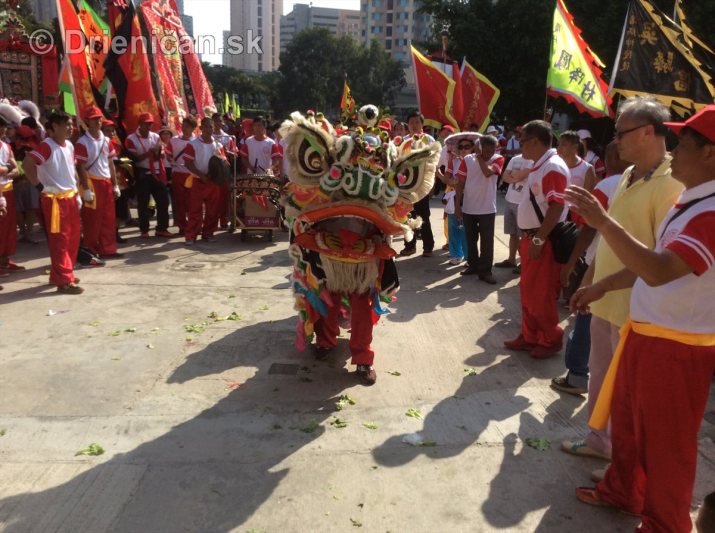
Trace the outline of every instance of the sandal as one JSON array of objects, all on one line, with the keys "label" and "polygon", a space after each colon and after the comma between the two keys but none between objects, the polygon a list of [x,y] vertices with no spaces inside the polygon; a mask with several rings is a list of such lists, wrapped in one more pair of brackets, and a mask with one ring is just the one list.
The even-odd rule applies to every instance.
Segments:
[{"label": "sandal", "polygon": [[577,456],[598,458],[609,461],[612,460],[610,456],[597,451],[586,444],[584,440],[570,441],[562,441],[561,447],[562,451]]},{"label": "sandal", "polygon": [[638,517],[641,514],[630,511],[622,507],[620,507],[605,500],[600,496],[596,487],[576,487],[576,497],[582,502],[593,506],[613,508],[625,514]]}]

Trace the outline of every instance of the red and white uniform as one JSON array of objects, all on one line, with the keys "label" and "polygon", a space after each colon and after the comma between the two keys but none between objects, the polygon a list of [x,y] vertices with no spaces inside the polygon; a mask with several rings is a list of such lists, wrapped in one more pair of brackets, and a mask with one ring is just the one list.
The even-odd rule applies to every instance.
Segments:
[{"label": "red and white uniform", "polygon": [[[194,178],[190,190],[188,210],[188,220],[184,232],[185,240],[195,240],[200,232],[205,240],[210,238],[217,229],[220,211],[219,200],[219,187],[210,181],[206,182]],[[193,163],[197,170],[205,174],[208,172],[210,158],[214,156],[225,156],[221,144],[213,139],[207,142],[199,137],[190,142],[186,149],[184,160]]]},{"label": "red and white uniform", "polygon": [[[533,166],[527,180],[528,187],[533,193],[543,215],[545,215],[550,202],[564,204],[564,191],[569,182],[570,172],[567,165],[557,154],[556,149],[549,149]],[[524,230],[538,228],[541,224],[530,199],[530,195],[527,194],[520,204],[517,217],[519,228]],[[560,221],[566,220],[567,209],[561,215]]]},{"label": "red and white uniform", "polygon": [[[706,198],[715,192],[715,180],[682,192],[675,206],[666,216],[657,233],[656,253],[671,250],[690,267],[692,273],[657,287],[649,287],[640,277],[632,288],[630,307],[631,318],[635,324],[626,338],[616,377],[611,406],[611,420],[613,449],[612,462],[604,479],[596,486],[599,496],[606,501],[641,515],[640,531],[690,531],[692,526],[689,514],[697,463],[697,438],[715,370],[715,248],[715,197]],[[685,211],[678,218],[673,218],[683,205],[698,198],[705,198]],[[647,325],[651,330],[649,335],[644,329]]]},{"label": "red and white uniform", "polygon": [[165,149],[167,153],[171,157],[173,173],[172,176],[172,187],[173,209],[174,223],[182,233],[185,229],[188,218],[188,209],[190,192],[186,185],[191,174],[185,166],[184,156],[188,147],[195,138],[193,135],[188,139],[178,136],[173,137],[167,145]]},{"label": "red and white uniform", "polygon": [[496,214],[496,201],[497,181],[503,167],[504,159],[502,155],[496,153],[485,163],[495,173],[487,177],[482,171],[476,154],[470,154],[463,158],[457,172],[458,178],[464,182],[464,193],[462,205],[462,213],[472,215]]},{"label": "red and white uniform", "polygon": [[[150,131],[147,137],[142,137],[137,130],[128,136],[125,141],[125,147],[128,153],[133,157],[144,155],[157,145],[161,145],[159,134]],[[151,154],[141,161],[134,163],[135,168],[149,170],[152,176],[161,181],[166,182],[166,177],[162,167],[163,163],[161,158],[157,159]]]},{"label": "red and white uniform", "polygon": [[585,161],[594,167],[594,171],[598,179],[602,179],[605,175],[606,171],[605,165],[602,159],[597,156],[593,151],[588,151],[585,156]]},{"label": "red and white uniform", "polygon": [[90,250],[99,255],[110,255],[116,253],[116,223],[115,206],[109,161],[115,158],[116,154],[113,144],[100,132],[96,139],[88,131],[75,144],[76,163],[84,165],[88,175],[89,187],[94,193],[96,199],[92,203],[85,202],[81,212],[84,243]]},{"label": "red and white uniform", "polygon": [[267,172],[273,166],[273,160],[281,157],[281,152],[280,147],[276,144],[274,140],[267,137],[262,140],[257,140],[254,136],[247,138],[241,149],[241,155],[247,157],[249,164],[255,169],[255,173]]},{"label": "red and white uniform", "polygon": [[[227,183],[220,186],[218,202],[219,216],[219,222],[221,226],[228,226],[229,204],[229,184]],[[233,154],[238,154],[238,151],[234,137],[223,131],[213,135],[214,139],[220,143],[223,148],[226,155]],[[233,161],[233,159],[229,159],[229,163]]]},{"label": "red and white uniform", "polygon": [[590,168],[593,166],[587,162],[583,159],[577,156],[577,162],[574,166],[569,166],[570,176],[569,185],[575,185],[582,188],[584,187],[586,176]]},{"label": "red and white uniform", "polygon": [[58,286],[62,286],[74,282],[73,268],[78,253],[80,238],[80,220],[79,207],[76,197],[77,189],[74,148],[68,140],[60,146],[52,138],[46,138],[37,148],[28,154],[37,164],[37,175],[43,189],[40,201],[45,224],[51,228],[47,233],[51,264],[50,282]]},{"label": "red and white uniform", "polygon": [[215,140],[221,144],[227,154],[230,153],[237,153],[238,151],[236,145],[235,138],[231,135],[222,131],[222,132],[213,135],[214,140]]},{"label": "red and white uniform", "polygon": [[[609,209],[611,201],[617,189],[622,177],[621,173],[604,179],[597,183],[592,192],[592,193],[599,201],[605,210]],[[586,251],[585,256],[585,262],[590,265],[595,258],[596,251],[600,240],[600,235],[596,235],[596,236]]]},{"label": "red and white uniform", "polygon": [[[557,302],[560,291],[560,276],[561,266],[554,258],[550,241],[546,237],[539,259],[532,259],[528,256],[532,237],[525,233],[520,240],[519,250],[522,261],[520,290],[522,310],[522,336],[527,343],[542,346],[557,351],[562,345],[563,330],[559,325]],[[557,154],[556,149],[549,149],[532,167],[527,182],[529,189],[534,195],[543,215],[547,212],[550,203],[564,204],[564,192],[569,180],[569,170],[567,165]],[[538,229],[541,225],[528,194],[519,205],[517,216],[519,228],[525,230]],[[560,220],[565,220],[567,212],[564,208]]]},{"label": "red and white uniform", "polygon": [[[17,230],[16,227],[16,204],[13,189],[13,180],[7,177],[9,173],[5,173],[0,176],[0,190],[6,201],[6,214],[0,217],[0,258],[8,258],[16,253]],[[12,156],[12,149],[8,144],[0,140],[0,166],[6,167],[10,170],[8,166]]]}]

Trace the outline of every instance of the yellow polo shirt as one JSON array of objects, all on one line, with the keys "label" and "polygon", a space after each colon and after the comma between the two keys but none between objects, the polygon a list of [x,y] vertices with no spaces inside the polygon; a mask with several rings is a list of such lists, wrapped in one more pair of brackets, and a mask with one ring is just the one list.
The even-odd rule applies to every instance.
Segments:
[{"label": "yellow polo shirt", "polygon": [[[609,214],[627,230],[632,236],[651,249],[655,247],[657,237],[656,232],[666,214],[675,203],[684,187],[681,183],[672,178],[670,169],[671,157],[668,155],[663,163],[659,166],[648,180],[641,179],[629,187],[627,186],[629,177],[635,167],[630,167],[625,171],[610,203]],[[601,299],[590,304],[592,314],[619,327],[624,324],[629,312],[631,289],[624,289],[609,292]],[[624,265],[605,241],[601,239],[598,246],[594,266],[594,283],[623,269]]]}]

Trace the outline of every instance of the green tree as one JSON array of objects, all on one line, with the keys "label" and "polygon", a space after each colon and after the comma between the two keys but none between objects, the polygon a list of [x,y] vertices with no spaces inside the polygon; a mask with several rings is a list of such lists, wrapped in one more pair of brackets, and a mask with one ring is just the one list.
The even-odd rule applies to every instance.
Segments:
[{"label": "green tree", "polygon": [[404,73],[399,62],[393,60],[376,40],[364,48],[349,37],[334,37],[326,28],[305,29],[296,35],[281,56],[279,97],[275,102],[275,109],[278,115],[286,115],[295,110],[305,111],[309,107],[337,117],[343,87],[344,75],[347,74],[353,96],[360,105],[370,103],[383,107],[392,105],[396,94],[404,84]]}]

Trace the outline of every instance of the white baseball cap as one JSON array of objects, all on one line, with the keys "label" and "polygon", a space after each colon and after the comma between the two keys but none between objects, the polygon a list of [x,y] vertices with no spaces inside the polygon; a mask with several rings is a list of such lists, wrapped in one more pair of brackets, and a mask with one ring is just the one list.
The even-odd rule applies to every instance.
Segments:
[{"label": "white baseball cap", "polygon": [[577,131],[577,135],[578,134],[580,139],[583,140],[592,137],[590,131],[585,129],[581,129]]},{"label": "white baseball cap", "polygon": [[494,125],[490,125],[487,129],[485,133],[488,134],[495,134],[493,133],[499,134],[499,130]]}]

